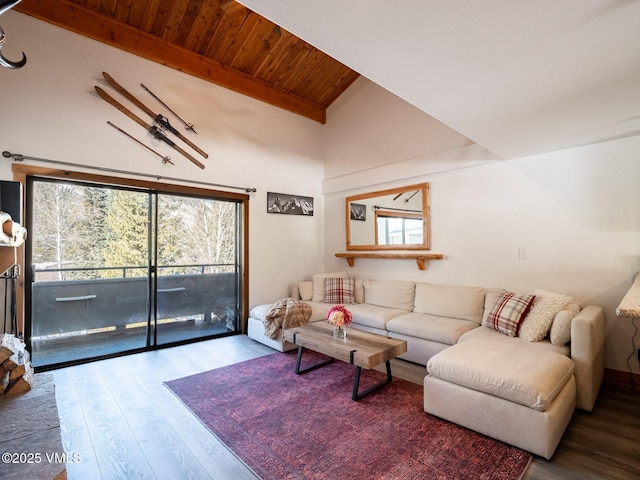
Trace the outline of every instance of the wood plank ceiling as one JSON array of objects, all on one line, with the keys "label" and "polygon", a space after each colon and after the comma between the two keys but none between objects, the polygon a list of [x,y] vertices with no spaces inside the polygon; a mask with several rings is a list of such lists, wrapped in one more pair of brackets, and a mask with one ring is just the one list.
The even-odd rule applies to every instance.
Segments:
[{"label": "wood plank ceiling", "polygon": [[360,76],[354,71],[278,26],[236,2],[227,0],[25,0],[13,8],[18,11],[85,36],[105,43],[320,122],[325,124],[327,107]]}]

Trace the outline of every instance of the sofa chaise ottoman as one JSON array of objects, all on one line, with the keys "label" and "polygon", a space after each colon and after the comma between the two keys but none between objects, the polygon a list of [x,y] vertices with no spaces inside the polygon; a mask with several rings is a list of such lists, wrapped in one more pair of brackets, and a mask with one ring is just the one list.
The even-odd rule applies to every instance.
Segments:
[{"label": "sofa chaise ottoman", "polygon": [[567,356],[554,352],[548,352],[543,355],[536,349],[507,342],[473,339],[455,345],[432,357],[428,365],[429,374],[424,381],[424,410],[432,414],[547,458],[552,456],[572,416],[576,403],[576,388],[573,363]]}]

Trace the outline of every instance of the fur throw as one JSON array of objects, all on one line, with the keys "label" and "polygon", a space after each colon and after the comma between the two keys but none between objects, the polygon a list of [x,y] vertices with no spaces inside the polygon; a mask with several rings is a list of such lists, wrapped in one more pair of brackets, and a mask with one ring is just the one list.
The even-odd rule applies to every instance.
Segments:
[{"label": "fur throw", "polygon": [[272,339],[276,339],[281,328],[283,329],[290,328],[307,324],[312,312],[310,305],[301,301],[290,298],[286,298],[277,301],[272,305],[267,312],[263,321],[266,336]]}]

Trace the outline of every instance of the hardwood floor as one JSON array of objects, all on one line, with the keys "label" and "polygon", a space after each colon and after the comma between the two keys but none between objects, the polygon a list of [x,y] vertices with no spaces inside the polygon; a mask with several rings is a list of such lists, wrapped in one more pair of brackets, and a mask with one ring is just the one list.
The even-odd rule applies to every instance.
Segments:
[{"label": "hardwood floor", "polygon": [[54,371],[63,445],[67,453],[79,453],[81,462],[67,464],[67,479],[131,479],[135,478],[156,479],[252,479],[257,478],[201,424],[163,384],[163,382],[272,353],[272,349],[251,340],[245,336],[230,337],[91,363]]},{"label": "hardwood floor", "polygon": [[527,471],[526,480],[544,480],[552,478],[583,480],[621,480],[640,479],[640,393],[640,387],[633,388],[626,386],[604,385],[601,390],[594,410],[591,414],[577,409],[551,461],[536,457]]},{"label": "hardwood floor", "polygon": [[[244,336],[235,336],[101,361],[54,371],[64,451],[81,461],[67,464],[67,478],[72,479],[126,479],[137,478],[160,479],[255,479],[254,474],[248,469],[195,418],[165,386],[162,382],[273,353],[271,349]],[[601,392],[595,411],[591,414],[577,411],[551,462],[535,457],[524,478],[528,480],[549,479],[623,479],[640,478],[640,398],[639,390],[605,387]],[[392,368],[394,376],[421,384],[425,371],[424,367],[394,359]]]}]

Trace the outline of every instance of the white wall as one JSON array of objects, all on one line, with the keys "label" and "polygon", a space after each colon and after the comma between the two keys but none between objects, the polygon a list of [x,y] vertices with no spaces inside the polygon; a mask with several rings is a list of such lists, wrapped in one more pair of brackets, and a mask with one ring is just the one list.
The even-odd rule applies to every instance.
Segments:
[{"label": "white wall", "polygon": [[[9,59],[19,59],[22,49],[27,54],[28,64],[20,70],[0,69],[0,149],[29,156],[191,180],[257,188],[250,201],[250,306],[288,295],[288,284],[323,269],[323,204],[321,192],[322,165],[320,143],[320,124],[231,91],[20,14],[10,11],[2,16],[2,25],[7,37],[3,51]],[[164,113],[176,127],[181,125],[138,85],[143,83],[186,120],[194,124],[198,135],[184,133],[210,155],[207,160],[194,155],[207,166],[203,171],[164,144],[152,138],[142,128],[101,99],[94,91],[94,85],[99,85],[117,98],[123,98],[103,82],[101,71],[106,71],[153,110]],[[266,196],[269,191],[311,196],[316,200],[314,217],[266,214]],[[175,165],[166,164],[108,125],[107,119],[171,158]],[[1,157],[0,162],[0,179],[12,179],[11,161]],[[132,106],[141,117],[145,115]]]},{"label": "white wall", "polygon": [[[640,136],[509,161],[498,161],[459,168],[438,172],[424,162],[422,177],[418,173],[420,166],[416,162],[396,164],[396,168],[378,168],[361,172],[362,155],[357,153],[391,148],[389,144],[406,126],[404,117],[396,116],[391,123],[394,130],[383,136],[380,131],[367,135],[358,119],[359,113],[340,103],[341,98],[330,108],[325,136],[326,155],[332,157],[331,145],[340,145],[354,138],[367,138],[366,144],[340,148],[341,153],[351,150],[355,156],[342,158],[343,165],[353,165],[353,173],[341,172],[356,188],[342,188],[344,184],[330,178],[325,181],[325,236],[327,269],[335,271],[349,270],[365,278],[393,278],[447,284],[476,285],[528,292],[538,288],[569,294],[584,304],[598,304],[605,309],[607,322],[606,367],[627,372],[627,358],[632,352],[633,329],[630,320],[615,317],[615,309],[630,285],[633,274],[640,269],[640,190],[636,187],[640,172]],[[411,183],[417,180],[430,182],[432,231],[432,252],[445,254],[445,259],[430,261],[425,271],[419,271],[414,261],[362,259],[350,270],[344,260],[335,258],[333,253],[345,251],[343,211],[345,196]],[[388,93],[374,86],[368,89],[369,103],[377,102],[379,96],[388,100]],[[633,371],[638,372],[637,356],[634,352],[631,361]],[[528,259],[519,259],[520,248],[526,249]],[[635,348],[640,347],[640,335],[637,335]],[[388,116],[389,110],[372,114]],[[356,135],[347,125],[360,129]]]},{"label": "white wall", "polygon": [[398,171],[403,171],[403,177],[422,176],[428,173],[458,169],[497,160],[497,156],[413,106],[361,76],[327,111],[327,121],[323,141],[325,165],[324,188],[325,193],[368,186],[375,182],[392,181]]}]

